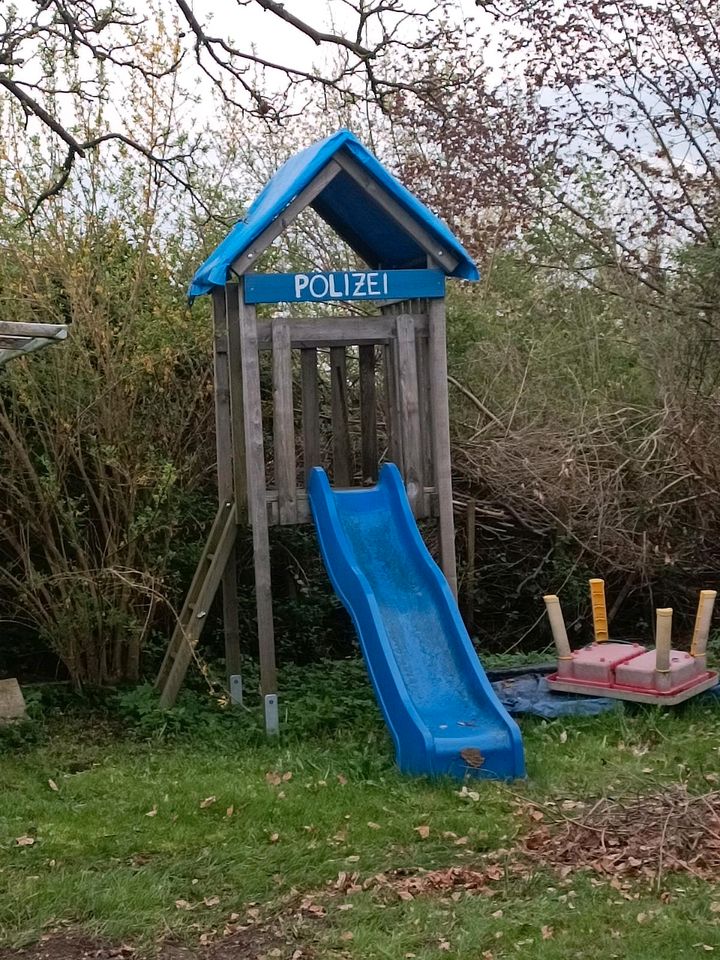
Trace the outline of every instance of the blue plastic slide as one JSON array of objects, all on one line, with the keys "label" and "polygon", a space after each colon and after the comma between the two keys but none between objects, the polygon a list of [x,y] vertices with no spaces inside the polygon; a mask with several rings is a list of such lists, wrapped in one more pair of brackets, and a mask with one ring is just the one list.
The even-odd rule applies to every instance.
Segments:
[{"label": "blue plastic slide", "polygon": [[411,511],[400,474],[393,464],[384,464],[376,487],[333,491],[322,468],[312,470],[309,487],[310,501],[325,565],[336,592],[353,619],[376,695],[395,744],[398,767],[406,773],[511,779],[524,776],[524,753],[519,729],[498,700],[478,660],[446,580],[424,544]]}]

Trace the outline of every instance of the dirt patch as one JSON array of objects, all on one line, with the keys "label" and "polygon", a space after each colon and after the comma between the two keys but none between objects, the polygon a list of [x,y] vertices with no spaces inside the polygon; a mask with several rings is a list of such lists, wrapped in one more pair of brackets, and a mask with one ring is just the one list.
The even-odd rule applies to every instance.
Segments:
[{"label": "dirt patch", "polygon": [[665,873],[686,873],[705,880],[720,880],[720,790],[698,796],[691,796],[685,787],[678,784],[661,793],[622,799],[603,798],[591,804],[576,804],[566,814],[545,808],[539,816],[537,807],[529,810],[536,827],[525,837],[521,850],[532,862],[557,867],[563,875],[580,868],[613,878],[645,877],[660,887]]},{"label": "dirt patch", "polygon": [[[284,935],[277,927],[257,924],[205,944],[195,946],[174,942],[163,942],[150,954],[159,960],[312,960],[314,954],[309,948]],[[0,949],[0,960],[133,960],[144,955],[128,944],[118,946],[87,938],[81,935],[69,933],[56,933],[45,936],[37,943],[21,949]]]},{"label": "dirt patch", "polygon": [[112,960],[119,960],[123,957],[132,957],[134,950],[128,947],[116,947],[78,935],[70,934],[54,934],[42,937],[37,943],[22,949],[0,949],[0,960]]}]

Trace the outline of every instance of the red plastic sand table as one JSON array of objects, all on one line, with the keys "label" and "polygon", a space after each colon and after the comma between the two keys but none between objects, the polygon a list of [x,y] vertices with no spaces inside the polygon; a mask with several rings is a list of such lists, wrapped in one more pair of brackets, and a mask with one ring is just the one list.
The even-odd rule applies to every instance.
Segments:
[{"label": "red plastic sand table", "polygon": [[679,703],[715,685],[719,675],[708,670],[689,653],[672,650],[670,654],[669,670],[663,673],[656,671],[656,651],[634,643],[621,643],[608,641],[589,645],[572,653],[570,658],[559,662],[559,670],[546,679],[552,690],[610,697],[639,702],[673,704]]}]

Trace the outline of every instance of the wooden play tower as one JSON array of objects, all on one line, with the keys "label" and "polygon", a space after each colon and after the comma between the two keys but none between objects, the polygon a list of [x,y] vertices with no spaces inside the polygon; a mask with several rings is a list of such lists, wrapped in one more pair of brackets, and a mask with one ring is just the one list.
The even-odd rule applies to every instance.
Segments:
[{"label": "wooden play tower", "polygon": [[[439,519],[440,565],[453,591],[457,592],[451,473],[446,350],[445,277],[478,278],[476,267],[454,235],[390,174],[350,132],[344,130],[294,156],[271,179],[242,220],[199,269],[190,288],[190,297],[210,293],[213,299],[216,430],[219,509],[156,681],[164,707],[174,704],[218,588],[222,585],[226,662],[231,698],[238,703],[242,696],[235,546],[238,525],[252,527],[261,689],[268,733],[278,727],[277,680],[272,604],[269,526],[312,522],[306,479],[313,466],[325,466],[336,487],[364,486],[376,480],[381,459],[393,460],[401,472],[415,517]],[[304,209],[312,207],[356,253],[367,267],[330,273],[268,274],[255,272],[259,259]],[[351,449],[348,402],[348,358],[359,369],[359,468],[355,469]],[[330,444],[321,444],[319,386],[321,373],[330,386]],[[272,401],[268,423],[264,423],[261,373],[263,352],[270,355]],[[283,304],[283,312],[258,319],[260,304]],[[378,427],[380,409],[387,441],[380,450]],[[348,303],[363,303],[363,314],[348,312]],[[323,304],[316,317],[309,314],[308,303]]]}]

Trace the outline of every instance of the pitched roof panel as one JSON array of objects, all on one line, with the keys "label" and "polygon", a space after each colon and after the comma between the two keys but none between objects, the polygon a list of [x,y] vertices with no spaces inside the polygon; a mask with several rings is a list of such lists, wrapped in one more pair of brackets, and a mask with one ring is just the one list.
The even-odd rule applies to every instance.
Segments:
[{"label": "pitched roof panel", "polygon": [[[227,281],[232,263],[248,249],[268,226],[276,220],[299,193],[312,183],[330,161],[341,151],[346,151],[368,176],[426,232],[452,253],[458,263],[449,275],[475,281],[479,276],[476,265],[448,227],[398,181],[350,131],[344,129],[292,156],[266,184],[247,212],[196,272],[188,291],[191,298],[207,293]],[[395,269],[426,266],[426,250],[353,178],[342,171],[328,183],[311,204],[321,217],[371,266]]]}]

